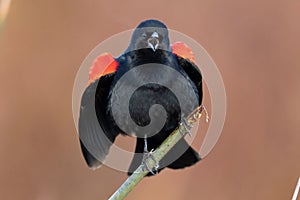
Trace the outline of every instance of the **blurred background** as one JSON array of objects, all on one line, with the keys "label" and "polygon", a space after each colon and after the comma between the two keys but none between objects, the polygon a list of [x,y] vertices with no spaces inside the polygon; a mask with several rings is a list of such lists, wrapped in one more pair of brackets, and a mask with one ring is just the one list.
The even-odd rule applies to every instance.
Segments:
[{"label": "blurred background", "polygon": [[127,179],[127,175],[104,166],[96,171],[89,170],[82,157],[72,115],[72,89],[77,70],[85,57],[97,44],[114,34],[133,28],[141,21],[148,18],[157,18],[166,23],[168,27],[186,34],[193,38],[205,48],[217,64],[223,77],[227,94],[227,117],[222,134],[217,144],[209,156],[197,165],[184,170],[165,170],[157,176],[144,179],[129,195],[127,199],[174,199],[244,200],[263,199],[274,200],[291,199],[297,180],[300,175],[300,117],[299,113],[300,89],[300,23],[300,1],[269,1],[265,0],[243,1],[234,0],[224,1],[219,0],[207,1],[161,1],[155,0],[142,2],[130,0],[121,2],[113,0],[108,2],[92,0],[88,1],[48,0],[39,1],[25,0],[12,2],[0,35],[0,199],[10,200],[19,199],[27,200],[106,199]]}]

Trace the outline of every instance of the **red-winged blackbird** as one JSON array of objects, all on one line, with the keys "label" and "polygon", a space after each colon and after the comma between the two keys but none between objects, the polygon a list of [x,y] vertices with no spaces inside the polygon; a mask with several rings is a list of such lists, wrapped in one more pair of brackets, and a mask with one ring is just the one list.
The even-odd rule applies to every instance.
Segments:
[{"label": "red-winged blackbird", "polygon": [[[194,64],[193,55],[189,48],[182,43],[177,43],[171,47],[169,43],[168,29],[163,23],[157,20],[146,20],[139,24],[134,32],[129,46],[123,54],[114,60],[110,54],[106,54],[99,57],[92,68],[90,74],[90,81],[89,85],[83,93],[80,110],[79,125],[79,133],[81,146],[84,157],[89,167],[96,168],[101,165],[109,151],[111,145],[119,134],[130,135],[134,132],[137,137],[135,155],[128,171],[129,175],[140,165],[143,159],[143,154],[147,153],[148,149],[156,149],[169,135],[178,125],[182,116],[186,115],[202,103],[202,77],[198,67]],[[158,79],[163,79],[163,82],[174,85],[176,89],[183,92],[190,91],[186,97],[185,102],[187,107],[183,108],[178,99],[171,89],[157,83],[149,83],[137,88],[130,98],[129,105],[129,111],[131,119],[139,126],[143,127],[149,124],[151,120],[149,114],[150,107],[155,104],[160,104],[165,109],[166,115],[166,122],[160,131],[154,135],[148,135],[129,126],[124,128],[128,131],[126,133],[123,128],[118,126],[115,120],[117,114],[123,116],[122,109],[113,114],[112,108],[115,102],[112,97],[116,85],[121,78],[132,69],[147,64],[154,64],[154,69],[162,65],[170,67],[180,74],[188,84],[188,87],[181,83],[178,77],[174,77],[170,74],[164,74],[159,70],[153,70],[149,72],[142,75],[136,72],[132,75],[131,84],[142,82],[145,76],[154,76]],[[184,139],[181,139],[174,147],[159,163],[160,166],[158,171],[166,167],[174,169],[182,168],[193,165],[200,160],[199,155],[188,145]],[[108,67],[103,73],[99,75],[97,70],[104,67]],[[115,94],[118,100],[122,99],[124,94]],[[123,125],[126,126],[128,118],[123,118]],[[196,96],[196,101],[189,99],[191,95]]]}]

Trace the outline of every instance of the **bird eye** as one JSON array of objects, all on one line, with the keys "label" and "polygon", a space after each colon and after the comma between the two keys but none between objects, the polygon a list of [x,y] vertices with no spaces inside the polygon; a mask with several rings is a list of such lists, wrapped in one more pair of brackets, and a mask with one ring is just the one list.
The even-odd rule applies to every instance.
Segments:
[{"label": "bird eye", "polygon": [[144,33],[143,32],[142,37],[146,38],[148,36],[146,35],[148,34]]}]

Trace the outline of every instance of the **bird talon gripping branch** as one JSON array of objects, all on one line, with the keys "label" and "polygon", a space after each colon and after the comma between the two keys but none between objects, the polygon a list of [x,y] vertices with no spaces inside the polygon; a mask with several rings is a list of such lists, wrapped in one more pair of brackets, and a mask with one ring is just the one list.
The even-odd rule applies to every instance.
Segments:
[{"label": "bird talon gripping branch", "polygon": [[[190,130],[192,127],[192,126],[188,121],[187,119],[183,117],[183,118],[179,125],[180,125],[179,127],[179,131],[183,136],[187,133],[191,138],[192,135]],[[182,130],[183,129],[185,130]]]},{"label": "bird talon gripping branch", "polygon": [[[143,155],[142,164],[144,166],[144,170],[150,171],[149,172],[153,175],[154,175],[158,174],[159,162],[157,162],[152,153],[153,153],[154,149],[151,149],[150,153],[148,150],[147,140],[147,136],[145,136],[144,141],[144,151]],[[149,163],[148,165],[147,160],[150,158],[155,163],[154,170],[150,167],[149,168]]]},{"label": "bird talon gripping branch", "polygon": [[[153,152],[153,148],[150,152],[144,152],[143,158],[142,161],[142,165],[144,166],[144,170],[145,170],[149,171],[152,175],[156,175],[158,174],[159,162],[156,161],[152,153]],[[155,162],[155,165],[152,169],[147,162],[147,161],[149,158]]]}]

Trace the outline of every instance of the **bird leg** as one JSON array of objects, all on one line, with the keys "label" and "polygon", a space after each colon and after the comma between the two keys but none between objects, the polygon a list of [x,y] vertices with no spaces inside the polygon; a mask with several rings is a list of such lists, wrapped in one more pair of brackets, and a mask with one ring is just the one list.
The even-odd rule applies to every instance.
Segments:
[{"label": "bird leg", "polygon": [[[191,130],[192,126],[184,116],[182,116],[182,120],[179,125],[180,125],[179,128],[179,132],[184,136],[187,132],[189,136],[193,136],[191,134],[190,128]],[[181,129],[183,128],[184,130]]]},{"label": "bird leg", "polygon": [[[152,153],[153,153],[153,148],[149,153],[147,145],[147,138],[145,135],[144,142],[144,152],[142,162],[143,166],[152,174],[154,175],[158,174],[159,162],[157,162]],[[148,158],[152,159],[155,163],[154,170],[150,168],[147,162],[147,160]]]},{"label": "bird leg", "polygon": [[186,133],[190,135],[188,136],[191,136],[191,131],[189,130],[193,127],[192,124],[195,123],[200,117],[201,119],[202,113],[204,113],[206,118],[205,121],[208,122],[209,120],[209,116],[207,111],[204,105],[201,105],[195,109],[191,114],[186,117],[183,116],[181,117],[182,119],[179,124],[179,131],[183,137]]}]

